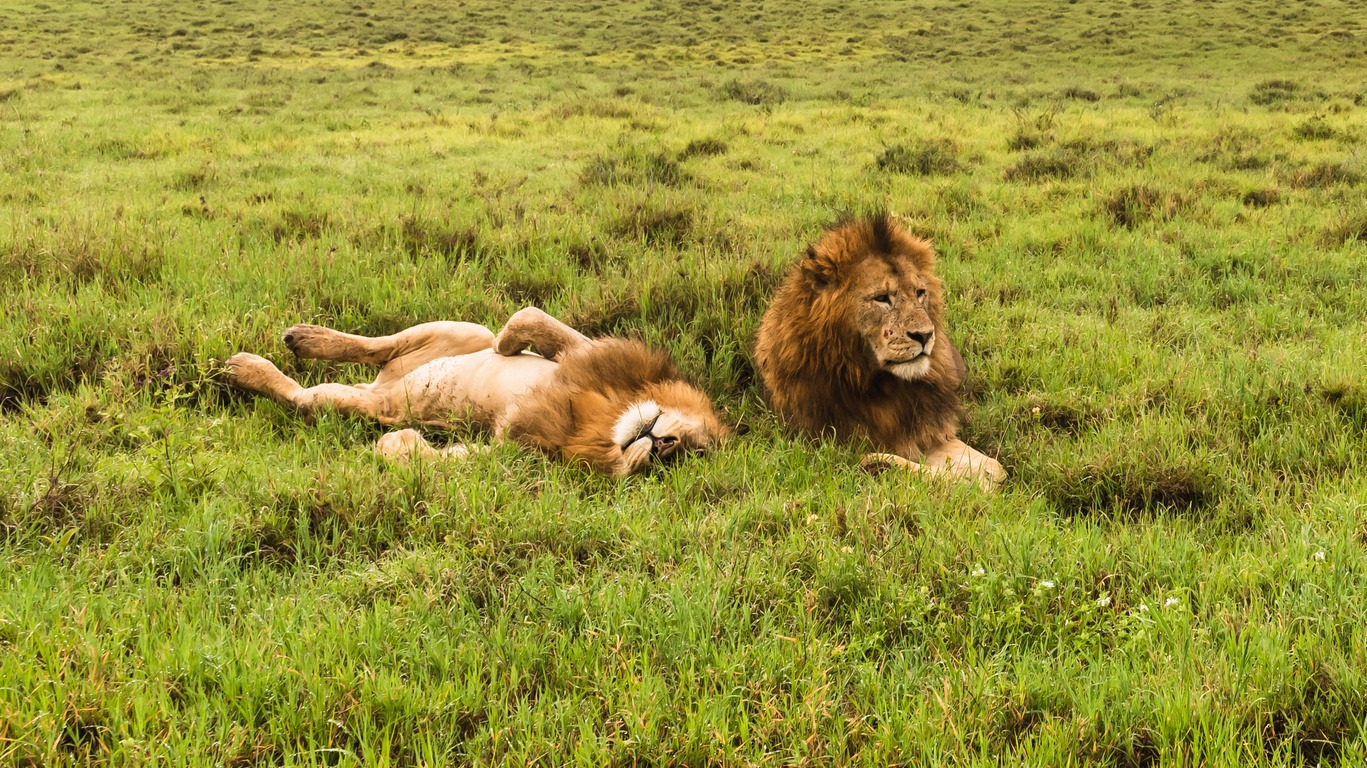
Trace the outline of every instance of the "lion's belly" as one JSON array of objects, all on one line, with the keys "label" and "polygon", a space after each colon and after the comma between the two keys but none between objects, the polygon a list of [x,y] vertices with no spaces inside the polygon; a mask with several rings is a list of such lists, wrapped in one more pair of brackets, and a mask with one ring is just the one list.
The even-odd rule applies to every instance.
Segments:
[{"label": "lion's belly", "polygon": [[513,405],[530,390],[548,380],[559,365],[538,355],[527,353],[504,357],[489,349],[463,355],[436,359],[417,368],[392,385],[397,394],[396,405],[411,418],[421,421],[464,422],[487,428],[494,428]]}]

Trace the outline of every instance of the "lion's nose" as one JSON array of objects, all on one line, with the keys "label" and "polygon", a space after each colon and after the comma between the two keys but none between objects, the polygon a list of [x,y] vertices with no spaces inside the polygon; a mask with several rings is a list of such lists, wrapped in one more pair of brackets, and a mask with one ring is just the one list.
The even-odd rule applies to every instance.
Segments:
[{"label": "lion's nose", "polygon": [[908,338],[915,341],[924,346],[928,343],[933,336],[934,330],[928,331],[908,331],[907,334]]},{"label": "lion's nose", "polygon": [[654,436],[653,452],[662,459],[670,457],[677,449],[679,442],[676,436]]}]

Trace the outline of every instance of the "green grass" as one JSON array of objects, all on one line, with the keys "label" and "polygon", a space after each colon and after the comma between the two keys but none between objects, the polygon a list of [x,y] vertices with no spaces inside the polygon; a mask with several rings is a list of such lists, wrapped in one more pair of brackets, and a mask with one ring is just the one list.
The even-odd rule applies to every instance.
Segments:
[{"label": "green grass", "polygon": [[[313,3],[120,1],[48,4],[0,0],[0,764],[20,765],[929,764],[1276,765],[1367,761],[1367,320],[1367,106],[1362,2],[889,3]],[[592,333],[630,334],[666,347],[743,433],[722,453],[617,483],[506,446],[454,464],[387,465],[369,452],[379,427],[327,414],[310,421],[225,386],[220,361],[239,349],[265,354],[305,381],[364,379],[359,366],[293,361],[278,336],[301,320],[374,335],[440,317],[494,324],[535,303]],[[788,440],[764,410],[749,350],[769,293],[806,244],[842,212],[890,208],[939,247],[955,338],[971,368],[966,438],[1012,473],[1000,495],[857,470],[858,448]]]}]

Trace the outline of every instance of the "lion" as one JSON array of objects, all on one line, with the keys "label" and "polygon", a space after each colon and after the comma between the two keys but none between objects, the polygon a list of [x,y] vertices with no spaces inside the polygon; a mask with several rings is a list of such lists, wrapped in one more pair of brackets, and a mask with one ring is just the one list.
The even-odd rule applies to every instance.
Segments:
[{"label": "lion", "polygon": [[933,272],[935,253],[930,243],[906,232],[887,214],[843,221],[826,231],[785,278],[763,318],[757,337],[756,360],[772,407],[790,427],[811,436],[832,432],[840,440],[865,440],[878,452],[865,456],[864,465],[870,470],[896,465],[928,473],[976,479],[987,489],[1006,478],[1000,463],[959,441],[959,390],[967,372],[963,359],[947,337],[942,283]]},{"label": "lion", "polygon": [[[475,323],[444,321],[424,323],[386,337],[363,337],[309,324],[294,325],[284,333],[284,342],[297,357],[382,365],[374,383],[351,385],[327,383],[305,388],[260,356],[241,352],[225,361],[232,383],[306,413],[325,407],[370,418],[386,425],[415,424],[451,428],[460,422],[491,432],[495,439],[509,439],[572,462],[580,462],[608,475],[621,477],[718,445],[729,436],[707,395],[684,381],[667,355],[634,341],[617,338],[590,339],[546,313],[531,307],[516,312],[497,335]],[[434,448],[412,427],[382,435],[375,448],[382,456],[462,456],[471,450],[467,445]]]}]

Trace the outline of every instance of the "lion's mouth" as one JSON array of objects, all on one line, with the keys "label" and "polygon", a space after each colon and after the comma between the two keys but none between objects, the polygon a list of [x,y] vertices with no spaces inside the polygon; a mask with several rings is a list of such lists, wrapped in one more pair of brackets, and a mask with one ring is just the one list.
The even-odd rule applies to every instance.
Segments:
[{"label": "lion's mouth", "polygon": [[930,353],[923,351],[909,358],[885,361],[885,366],[889,367],[893,367],[915,363],[927,358]]}]

